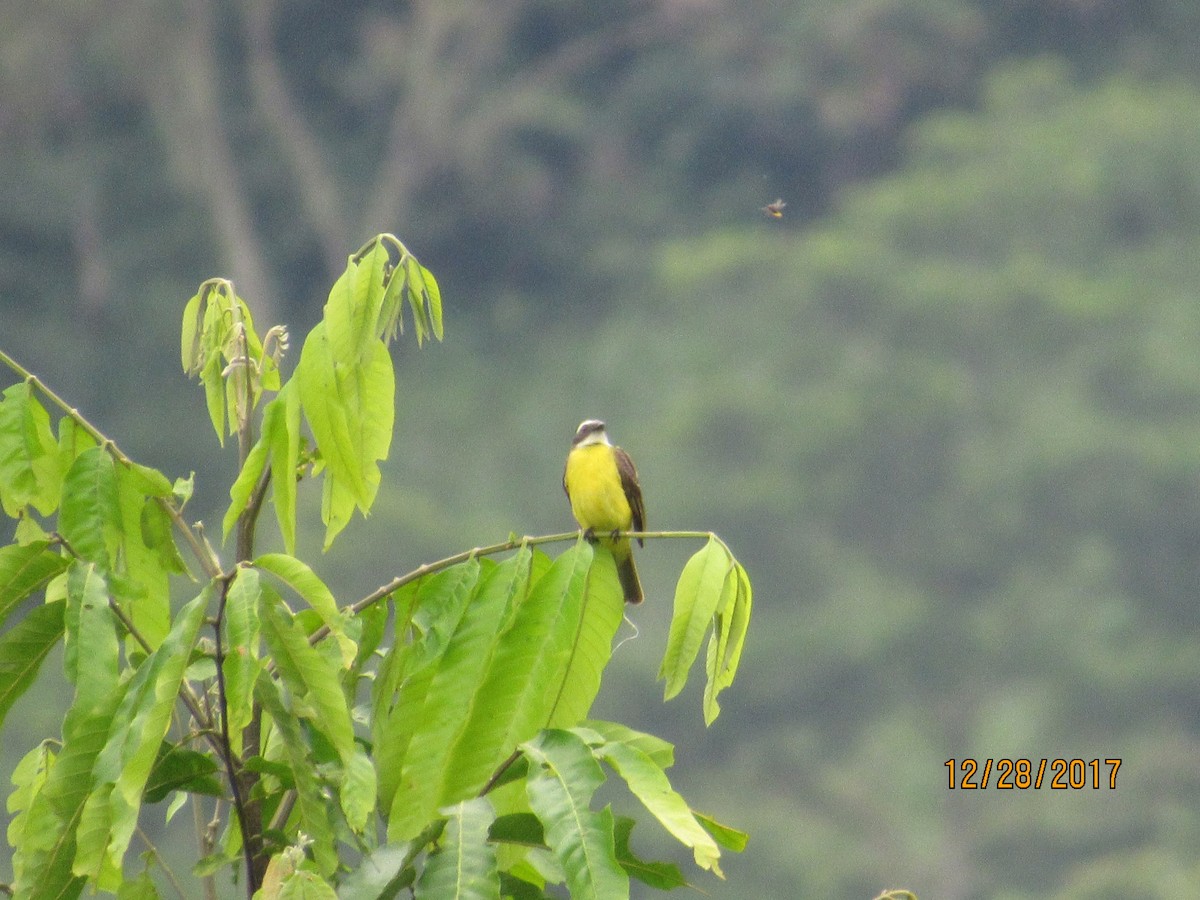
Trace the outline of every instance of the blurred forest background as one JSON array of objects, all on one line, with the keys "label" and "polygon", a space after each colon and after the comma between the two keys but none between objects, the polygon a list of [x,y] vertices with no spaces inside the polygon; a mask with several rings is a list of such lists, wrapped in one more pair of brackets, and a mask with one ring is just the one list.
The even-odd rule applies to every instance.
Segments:
[{"label": "blurred forest background", "polygon": [[[0,342],[137,457],[175,476],[198,471],[193,515],[217,530],[235,454],[216,450],[199,390],[179,372],[177,332],[183,304],[205,277],[232,276],[263,329],[280,320],[302,337],[349,254],[377,231],[394,231],[439,277],[447,307],[447,342],[421,351],[398,344],[398,433],[376,513],[315,562],[344,603],[424,561],[494,540],[573,527],[559,481],[569,438],[581,418],[599,416],[639,463],[652,528],[715,528],[749,568],[758,600],[742,672],[712,729],[702,727],[697,691],[663,707],[655,674],[683,544],[655,542],[638,557],[649,599],[632,614],[642,634],[617,650],[596,713],[648,729],[678,744],[677,785],[696,806],[752,833],[748,852],[727,862],[728,883],[698,882],[713,897],[865,898],[902,885],[925,899],[1194,897],[1200,873],[1200,125],[1200,6],[1192,0],[486,0],[8,0],[0,10]],[[948,758],[1122,758],[1116,790],[949,791]],[[8,718],[4,771],[27,749],[14,723],[55,730],[55,697],[26,697]],[[758,209],[778,196],[789,203],[780,221]],[[320,553],[317,528],[302,539],[302,552]]]}]

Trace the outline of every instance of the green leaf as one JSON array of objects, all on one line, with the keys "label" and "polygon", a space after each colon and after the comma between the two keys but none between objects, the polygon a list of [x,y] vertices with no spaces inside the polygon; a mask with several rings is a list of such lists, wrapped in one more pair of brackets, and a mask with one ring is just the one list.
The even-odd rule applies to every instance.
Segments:
[{"label": "green leaf", "polygon": [[290,381],[264,410],[262,428],[264,438],[268,440],[271,450],[272,489],[276,515],[285,549],[290,555],[295,553],[297,479],[301,444],[299,394]]},{"label": "green leaf", "polygon": [[666,680],[664,699],[669,700],[678,694],[686,683],[688,672],[698,653],[704,635],[721,603],[727,576],[733,564],[724,546],[714,538],[710,538],[704,547],[690,558],[680,576],[676,589],[673,614],[667,644],[658,677]]},{"label": "green leaf", "polygon": [[361,830],[373,809],[376,789],[374,768],[355,741],[350,710],[343,692],[339,675],[322,654],[310,645],[306,634],[277,598],[264,590],[259,608],[263,634],[284,679],[293,695],[311,706],[313,714],[306,716],[311,728],[326,738],[337,753],[342,765],[342,777],[338,792],[342,810],[353,830]]},{"label": "green leaf", "polygon": [[14,871],[20,873],[14,886],[15,897],[75,898],[82,889],[85,880],[71,871],[76,854],[76,834],[82,808],[91,795],[93,765],[106,740],[115,710],[123,697],[123,685],[117,684],[107,691],[100,692],[94,702],[77,694],[64,719],[62,748],[49,771],[43,789],[34,796],[25,815],[24,826],[14,845]]},{"label": "green leaf", "polygon": [[394,421],[394,370],[385,346],[379,339],[368,343],[360,358],[344,359],[336,357],[323,324],[319,324],[310,333],[304,344],[296,374],[301,404],[325,464],[322,515],[327,527],[326,547],[345,525],[354,505],[366,513],[373,503],[380,481],[378,461],[386,458],[390,447]]},{"label": "green leaf", "polygon": [[101,889],[114,890],[122,881],[121,863],[137,823],[143,792],[170,720],[190,654],[194,645],[213,591],[211,584],[179,612],[171,629],[159,647],[137,669],[125,693],[106,742],[94,765],[94,787],[83,808],[78,829],[78,846],[74,867],[76,874],[88,874]]},{"label": "green leaf", "polygon": [[144,791],[143,800],[147,803],[159,802],[172,792],[178,790],[213,796],[223,796],[225,792],[217,773],[218,765],[210,755],[164,742],[148,778]]},{"label": "green leaf", "polygon": [[539,819],[533,813],[511,813],[496,817],[489,829],[489,839],[495,842],[515,844],[528,847],[545,847],[544,829]]},{"label": "green leaf", "polygon": [[76,560],[71,563],[68,573],[66,603],[64,614],[65,638],[64,668],[68,679],[76,688],[74,705],[84,710],[105,707],[117,683],[119,644],[116,634],[116,620],[110,608],[106,580],[94,564]]},{"label": "green leaf", "polygon": [[612,554],[601,546],[594,554],[581,601],[581,611],[570,652],[567,670],[561,677],[559,694],[548,722],[549,727],[571,728],[586,717],[599,690],[603,671],[611,656],[613,639],[624,617],[624,600]]},{"label": "green leaf", "polygon": [[699,823],[704,827],[719,845],[735,852],[743,852],[748,842],[749,836],[744,832],[718,822],[710,816],[693,810],[694,815]]},{"label": "green leaf", "polygon": [[520,746],[533,764],[526,783],[526,792],[531,807],[543,824],[547,843],[562,866],[572,898],[586,900],[607,900],[629,896],[629,878],[616,860],[613,816],[609,808],[594,813],[589,807],[591,797],[604,780],[603,772],[587,746],[577,735],[562,730],[548,730]]},{"label": "green leaf", "polygon": [[106,570],[111,569],[110,556],[120,530],[121,515],[118,497],[117,479],[112,458],[99,446],[86,449],[76,457],[66,477],[62,507],[59,516],[59,530],[76,554]]},{"label": "green leaf", "polygon": [[458,900],[500,900],[500,882],[495,848],[488,840],[488,830],[495,818],[495,812],[486,797],[461,802],[446,810],[448,821],[435,851],[429,855],[414,893],[416,900],[442,900],[449,897]]},{"label": "green leaf", "polygon": [[361,861],[358,868],[343,879],[339,887],[338,900],[389,900],[399,895],[400,891],[412,884],[416,876],[412,861],[428,842],[420,839],[410,842],[385,845],[374,850]]},{"label": "green leaf", "polygon": [[[432,669],[401,774],[401,781],[406,787],[403,800],[397,799],[393,806],[407,806],[402,818],[417,828],[438,809],[477,794],[500,761],[511,751],[486,742],[469,730],[470,715],[497,642],[501,625],[524,586],[524,568],[529,558],[526,552],[479,572],[486,573],[469,580],[470,595],[453,603],[461,612],[454,624],[447,619],[436,623],[446,637],[431,633],[427,639],[443,643],[445,650],[438,654]],[[408,830],[394,818],[389,829],[406,836]],[[474,563],[463,574],[478,570]]]},{"label": "green leaf", "polygon": [[175,542],[173,521],[160,502],[149,500],[142,505],[140,527],[142,544],[151,552],[158,567],[165,572],[177,574],[186,574],[187,568]]},{"label": "green leaf", "polygon": [[627,817],[616,817],[614,833],[617,859],[624,870],[632,877],[658,890],[670,890],[688,885],[678,867],[672,863],[644,861],[632,851],[629,843],[632,830],[636,824],[635,820]]},{"label": "green leaf", "polygon": [[687,803],[671,786],[663,770],[646,754],[634,747],[620,743],[607,743],[596,750],[596,755],[605,761],[625,780],[631,791],[654,817],[678,840],[692,850],[696,865],[724,878],[719,865],[720,852],[716,843],[694,817]]},{"label": "green leaf", "polygon": [[309,604],[328,628],[339,646],[344,664],[349,665],[358,652],[354,642],[346,633],[346,620],[331,591],[307,564],[289,555],[277,553],[260,555],[252,564],[256,567],[275,576]]},{"label": "green leaf", "polygon": [[274,900],[337,900],[337,894],[332,886],[315,873],[304,869],[296,871],[284,882]]},{"label": "green leaf", "polygon": [[511,748],[529,738],[548,723],[562,690],[563,681],[576,642],[584,596],[593,557],[592,545],[582,541],[560,555],[533,586],[504,635],[479,701],[480,709],[513,710],[500,744]]},{"label": "green leaf", "polygon": [[0,396],[0,502],[8,515],[15,517],[24,506],[32,503],[42,515],[49,515],[58,505],[62,484],[62,466],[57,444],[50,427],[49,415],[34,395],[30,384],[23,382],[6,388]]},{"label": "green leaf", "polygon": [[7,801],[7,809],[11,816],[7,832],[9,845],[17,850],[13,856],[13,882],[20,883],[24,878],[24,849],[36,844],[38,840],[36,817],[30,815],[30,810],[41,797],[41,793],[55,760],[55,754],[52,749],[52,741],[44,740],[28,752],[14,768],[10,780],[14,788]]},{"label": "green leaf", "polygon": [[324,309],[324,319],[327,325],[332,352],[336,360],[353,364],[370,352],[369,346],[380,338],[377,328],[385,293],[385,274],[390,264],[388,248],[378,238],[374,238],[348,260],[347,268],[334,284]]},{"label": "green leaf", "polygon": [[[124,465],[115,468],[120,519],[120,552],[115,561],[119,575],[110,581],[114,597],[143,639],[152,647],[158,646],[170,628],[169,570],[162,564],[162,556],[158,551],[149,547],[143,538],[147,507],[153,509],[149,516],[166,516],[157,500],[147,495],[147,478]],[[169,519],[164,521],[166,542],[173,548]]]},{"label": "green leaf", "polygon": [[261,479],[269,458],[270,450],[268,436],[264,431],[247,456],[237,477],[231,486],[229,492],[231,501],[222,520],[222,538],[226,540],[237,524],[239,518],[246,509]]},{"label": "green leaf", "polygon": [[262,591],[258,573],[254,568],[240,567],[227,592],[224,614],[224,638],[222,672],[225,681],[226,711],[230,734],[230,742],[236,754],[242,751],[243,731],[252,720],[254,687],[264,666],[260,659],[259,644],[260,627],[259,610]]},{"label": "green leaf", "polygon": [[280,684],[263,673],[256,683],[255,698],[279,731],[280,745],[287,757],[297,795],[297,806],[299,813],[299,828],[312,839],[312,852],[319,871],[328,877],[337,869],[338,861],[334,846],[334,832],[328,805],[316,773],[316,766],[298,716],[285,699]]},{"label": "green leaf", "polygon": [[660,769],[670,768],[674,763],[674,746],[668,742],[653,735],[635,730],[619,723],[597,720],[589,720],[581,727],[597,734],[600,740],[596,741],[597,745],[604,741],[624,744],[637,749],[648,756]]},{"label": "green leaf", "polygon": [[[428,700],[432,689],[440,697],[445,697],[445,678],[434,685],[442,662],[479,581],[480,564],[474,559],[422,580],[417,590],[412,623],[419,633],[409,650],[398,646],[392,653],[400,653],[400,670],[392,669],[397,691],[387,689],[376,693],[374,731],[376,764],[381,775],[380,802],[389,810],[388,837],[391,842],[409,839],[426,825],[436,806],[440,772],[450,747],[446,744],[430,746],[430,734],[441,732],[452,719]],[[413,765],[429,771],[423,784],[412,782]],[[414,750],[411,744],[418,733],[423,734]],[[436,717],[432,724],[424,721],[431,716]],[[444,741],[454,735],[451,730]],[[406,790],[397,790],[404,783]]]},{"label": "green leaf", "polygon": [[735,562],[733,568],[727,576],[709,643],[706,659],[707,682],[704,697],[704,710],[706,725],[711,725],[721,710],[716,698],[722,690],[732,684],[738,668],[751,613],[752,591],[748,575],[740,564]]},{"label": "green leaf", "polygon": [[66,603],[59,601],[35,607],[16,625],[0,636],[0,726],[15,701],[22,696],[35,679],[46,656],[62,637],[64,630],[63,620]]},{"label": "green leaf", "polygon": [[68,559],[48,549],[51,545],[48,541],[40,541],[25,545],[12,545],[0,548],[0,623],[4,622],[14,607],[43,587],[53,578],[65,570],[68,564]]}]

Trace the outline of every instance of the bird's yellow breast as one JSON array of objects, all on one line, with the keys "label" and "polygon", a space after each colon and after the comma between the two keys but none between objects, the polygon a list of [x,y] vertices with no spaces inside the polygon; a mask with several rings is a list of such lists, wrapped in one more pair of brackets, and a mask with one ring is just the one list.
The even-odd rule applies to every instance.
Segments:
[{"label": "bird's yellow breast", "polygon": [[632,523],[632,510],[625,494],[615,460],[614,448],[605,444],[593,444],[574,448],[568,455],[564,479],[573,514],[583,529],[593,528],[598,534],[615,530],[628,530]]}]

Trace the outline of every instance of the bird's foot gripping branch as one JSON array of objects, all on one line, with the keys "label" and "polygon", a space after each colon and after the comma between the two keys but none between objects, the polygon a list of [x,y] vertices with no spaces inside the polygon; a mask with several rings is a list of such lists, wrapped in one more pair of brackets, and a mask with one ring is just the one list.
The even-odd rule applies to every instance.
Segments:
[{"label": "bird's foot gripping branch", "polygon": [[[0,351],[0,360],[14,376],[0,398],[0,501],[16,528],[0,557],[0,726],[23,693],[54,691],[57,675],[40,664],[61,643],[69,701],[60,735],[19,735],[32,745],[12,776],[10,840],[16,896],[65,898],[96,889],[144,898],[183,893],[188,878],[236,880],[251,897],[388,898],[409,887],[417,897],[538,897],[564,883],[573,896],[616,898],[629,894],[630,877],[662,890],[686,883],[675,864],[640,860],[630,845],[635,819],[593,806],[594,792],[612,773],[703,869],[720,876],[721,849],[742,850],[747,836],[693,810],[668,782],[672,745],[619,724],[587,720],[624,611],[622,586],[611,550],[571,534],[514,539],[421,566],[353,602],[343,604],[296,552],[297,491],[319,481],[327,547],[357,510],[367,513],[375,501],[393,432],[394,376],[388,345],[402,328],[405,305],[418,343],[442,336],[441,300],[435,278],[391,235],[380,235],[351,256],[289,378],[283,373],[288,334],[277,326],[258,336],[247,307],[227,280],[207,281],[185,307],[182,366],[204,384],[208,415],[219,439],[236,435],[241,458],[222,532],[234,545],[228,559],[184,512],[194,485],[139,464],[17,361]],[[750,616],[751,590],[745,571],[715,534],[641,533],[640,537],[704,540],[681,572],[662,670],[667,699],[679,693],[707,635],[705,721],[718,716],[717,696],[735,677]],[[190,821],[201,851],[190,873],[172,871],[147,833]],[[270,496],[282,552],[257,553],[260,510]],[[554,559],[540,548],[555,541],[571,544]]]}]

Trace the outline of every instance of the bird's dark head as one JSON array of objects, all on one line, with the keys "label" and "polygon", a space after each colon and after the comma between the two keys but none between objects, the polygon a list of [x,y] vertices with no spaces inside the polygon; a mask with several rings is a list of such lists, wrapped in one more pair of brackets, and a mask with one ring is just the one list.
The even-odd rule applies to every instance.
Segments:
[{"label": "bird's dark head", "polygon": [[609,442],[606,432],[606,427],[603,421],[596,419],[587,419],[580,423],[572,441],[572,447],[584,446],[591,444],[608,444]]}]

